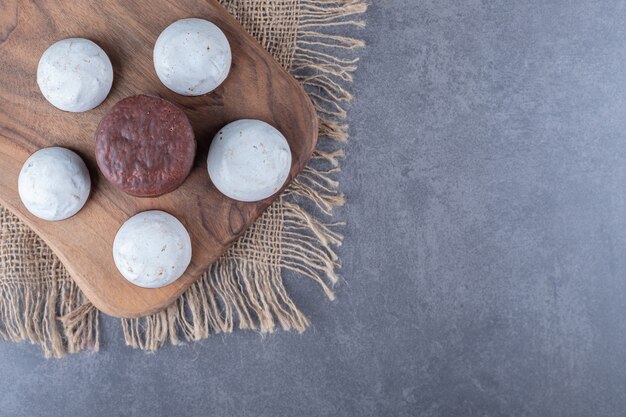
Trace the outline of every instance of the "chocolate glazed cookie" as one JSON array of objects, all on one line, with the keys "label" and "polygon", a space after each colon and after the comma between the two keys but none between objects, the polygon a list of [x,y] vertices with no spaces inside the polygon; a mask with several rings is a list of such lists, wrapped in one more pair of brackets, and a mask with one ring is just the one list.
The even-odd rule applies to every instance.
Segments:
[{"label": "chocolate glazed cookie", "polygon": [[193,165],[196,149],[196,143],[192,127],[185,113],[173,104],[161,98],[143,95],[127,97],[114,105],[101,121],[96,132],[96,157],[99,168],[108,180],[122,190],[132,195],[142,197],[155,197],[174,190],[182,184],[190,172]]}]

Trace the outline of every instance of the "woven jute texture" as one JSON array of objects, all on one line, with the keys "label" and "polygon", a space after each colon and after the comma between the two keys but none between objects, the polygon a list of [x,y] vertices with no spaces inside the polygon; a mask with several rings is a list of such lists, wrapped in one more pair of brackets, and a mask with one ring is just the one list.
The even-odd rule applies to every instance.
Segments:
[{"label": "woven jute texture", "polygon": [[[333,208],[345,202],[335,178],[343,155],[342,144],[347,138],[347,126],[341,122],[347,115],[342,106],[352,98],[347,88],[356,67],[355,49],[364,46],[359,39],[336,35],[337,28],[364,26],[359,15],[367,9],[363,0],[221,0],[221,2],[270,53],[302,83],[317,109],[320,120],[320,142],[312,161],[291,185],[237,242],[172,305],[161,313],[138,319],[121,320],[126,344],[132,347],[152,351],[167,343],[177,344],[205,338],[212,334],[244,329],[271,332],[279,328],[303,332],[310,323],[287,292],[283,280],[283,272],[290,271],[316,282],[330,299],[334,298],[332,287],[338,281],[337,271],[340,266],[334,248],[341,244],[340,224],[332,219]],[[0,338],[12,341],[28,340],[41,346],[46,357],[57,357],[86,349],[97,351],[99,346],[99,313],[83,295],[53,252],[39,237],[7,210],[0,207]]]}]

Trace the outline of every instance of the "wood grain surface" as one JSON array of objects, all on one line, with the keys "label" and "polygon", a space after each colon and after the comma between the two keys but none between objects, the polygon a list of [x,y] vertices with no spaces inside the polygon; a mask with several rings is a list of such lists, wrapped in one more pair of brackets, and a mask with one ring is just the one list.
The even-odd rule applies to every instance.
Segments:
[{"label": "wood grain surface", "polygon": [[[0,0],[0,203],[11,210],[37,232],[57,254],[88,298],[105,313],[120,317],[138,317],[159,311],[170,304],[203,273],[268,206],[273,198],[256,203],[236,202],[220,194],[212,184],[206,170],[207,150],[214,134],[227,123],[244,117],[264,120],[279,129],[289,141],[293,158],[290,181],[301,171],[312,154],[317,140],[317,118],[314,108],[298,83],[251,37],[225,9],[213,0],[144,1],[102,0],[97,2],[64,0]],[[135,94],[150,94],[166,98],[181,107],[190,118],[198,143],[198,152],[192,173],[183,185],[173,192],[157,198],[136,198],[123,193],[107,182],[96,167],[94,152],[94,135],[97,124],[108,109],[120,99]],[[158,79],[153,68],[152,48],[160,32],[176,19],[197,16],[214,22],[225,32],[234,54],[231,72],[224,84],[210,94],[198,97],[184,97],[167,90]],[[158,289],[144,289],[127,282],[118,272],[113,262],[112,245],[115,234],[123,222],[136,213],[151,209],[165,210],[179,218],[191,234],[193,246],[192,262],[185,275],[171,285]],[[55,108],[43,98],[36,83],[37,64],[42,54],[54,41],[69,37],[83,37],[93,40],[107,52],[113,64],[115,76],[111,94],[101,106],[86,113],[66,113]],[[17,178],[22,164],[32,152],[47,146],[62,146],[76,151],[87,162],[92,178],[92,194],[86,205],[76,216],[62,222],[45,222],[30,215],[20,201],[17,190]]]}]

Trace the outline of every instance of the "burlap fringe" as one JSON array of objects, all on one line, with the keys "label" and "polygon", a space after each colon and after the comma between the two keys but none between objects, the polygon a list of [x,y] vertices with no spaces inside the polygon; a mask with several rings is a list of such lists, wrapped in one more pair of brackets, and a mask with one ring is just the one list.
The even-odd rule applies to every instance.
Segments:
[{"label": "burlap fringe", "polygon": [[[97,351],[99,347],[98,311],[87,301],[58,259],[39,237],[4,208],[0,212],[0,230],[2,246],[0,250],[0,273],[2,277],[0,281],[0,339],[17,342],[26,340],[41,347],[46,357],[61,357],[67,353],[72,353],[87,349]],[[15,248],[27,248],[19,256],[15,256]],[[46,276],[45,280],[36,279],[41,276]]]},{"label": "burlap fringe", "polygon": [[[41,347],[46,358],[53,357],[59,358],[68,353],[74,353],[86,349],[98,351],[99,347],[98,310],[89,303],[85,303],[79,290],[72,280],[64,280],[56,283],[40,287],[26,286],[14,282],[0,287],[0,297],[2,301],[0,307],[0,339],[17,342],[26,340]],[[61,311],[61,316],[57,316],[57,311]],[[58,299],[58,305],[53,304]]]},{"label": "burlap fringe", "polygon": [[[363,22],[351,18],[364,12],[367,6],[362,0],[300,0],[296,46],[289,57],[280,57],[308,92],[319,114],[321,150],[317,150],[311,163],[257,223],[264,225],[263,233],[258,233],[254,226],[175,303],[163,312],[139,319],[122,320],[125,341],[128,346],[153,352],[168,341],[175,345],[185,342],[203,339],[214,333],[227,333],[236,329],[252,329],[264,333],[274,331],[277,327],[302,332],[308,327],[309,321],[297,307],[287,293],[281,275],[281,269],[293,271],[318,283],[329,298],[334,299],[332,287],[338,280],[337,271],[340,266],[334,248],[341,244],[342,236],[336,229],[343,223],[328,223],[320,220],[320,216],[330,216],[334,207],[344,204],[344,197],[338,190],[338,182],[333,178],[340,170],[339,165],[344,153],[337,145],[348,139],[347,126],[340,121],[347,115],[342,106],[352,98],[350,93],[341,85],[352,81],[352,74],[356,69],[357,59],[342,59],[340,51],[355,49],[365,45],[359,40],[327,33],[340,26],[364,26]],[[297,202],[303,199],[311,202],[319,209],[320,215],[309,214]],[[260,246],[267,250],[255,252],[249,249]]]}]

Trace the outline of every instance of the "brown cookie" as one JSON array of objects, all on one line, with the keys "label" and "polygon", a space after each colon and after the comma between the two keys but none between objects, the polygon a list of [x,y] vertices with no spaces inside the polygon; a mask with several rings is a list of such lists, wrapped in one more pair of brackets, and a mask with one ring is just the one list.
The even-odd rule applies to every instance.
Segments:
[{"label": "brown cookie", "polygon": [[151,96],[138,95],[126,98],[116,103],[102,119],[96,131],[96,157],[99,168],[108,180],[122,190],[132,195],[143,197],[152,197],[161,195],[174,190],[182,184],[190,172],[193,165],[196,149],[196,143],[192,127],[185,113],[173,104],[163,99]]}]

